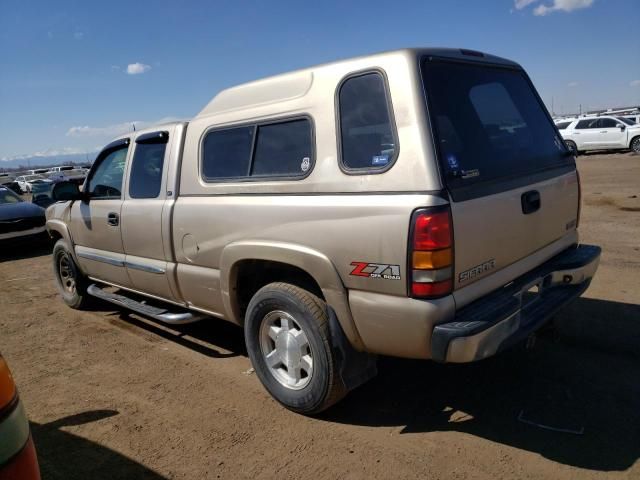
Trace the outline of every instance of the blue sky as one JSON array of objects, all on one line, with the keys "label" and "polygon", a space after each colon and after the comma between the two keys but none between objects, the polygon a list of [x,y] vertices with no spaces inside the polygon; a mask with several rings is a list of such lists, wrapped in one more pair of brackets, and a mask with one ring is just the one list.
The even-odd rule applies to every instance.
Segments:
[{"label": "blue sky", "polygon": [[481,50],[516,60],[526,68],[549,108],[553,97],[556,112],[614,106],[640,103],[640,38],[638,31],[640,0],[546,0],[334,1],[210,1],[206,2],[124,1],[93,2],[0,0],[0,159],[43,153],[94,151],[134,121],[144,125],[168,118],[188,118],[196,114],[221,88],[261,77],[345,57],[409,46],[451,46]]}]

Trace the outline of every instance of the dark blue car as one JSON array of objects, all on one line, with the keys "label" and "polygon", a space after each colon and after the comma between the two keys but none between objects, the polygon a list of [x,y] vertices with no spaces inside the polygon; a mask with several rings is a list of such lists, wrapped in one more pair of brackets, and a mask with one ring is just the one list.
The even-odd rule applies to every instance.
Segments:
[{"label": "dark blue car", "polygon": [[4,243],[10,241],[20,241],[34,237],[43,237],[46,235],[45,230],[45,209],[33,203],[23,201],[21,198],[8,188],[0,186],[0,242]]}]

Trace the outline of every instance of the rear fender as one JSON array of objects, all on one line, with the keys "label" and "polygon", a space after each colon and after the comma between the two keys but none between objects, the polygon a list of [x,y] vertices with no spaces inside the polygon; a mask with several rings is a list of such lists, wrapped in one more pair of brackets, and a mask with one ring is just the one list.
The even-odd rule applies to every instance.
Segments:
[{"label": "rear fender", "polygon": [[363,350],[364,346],[353,320],[348,301],[347,292],[338,273],[330,260],[322,253],[304,246],[282,242],[260,241],[243,241],[230,244],[223,250],[220,264],[221,276],[221,290],[224,307],[229,317],[237,323],[242,324],[240,309],[235,293],[231,291],[231,286],[236,283],[237,264],[244,260],[261,260],[278,262],[297,267],[311,275],[320,287],[328,305],[334,310],[344,333],[356,350]]}]

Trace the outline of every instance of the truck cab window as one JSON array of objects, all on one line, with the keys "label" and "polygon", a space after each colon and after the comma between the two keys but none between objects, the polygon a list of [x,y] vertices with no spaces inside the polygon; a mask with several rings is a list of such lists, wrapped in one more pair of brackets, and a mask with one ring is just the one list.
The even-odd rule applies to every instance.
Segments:
[{"label": "truck cab window", "polygon": [[112,151],[105,156],[100,162],[89,179],[88,188],[89,193],[92,199],[100,198],[107,199],[120,198],[122,187],[124,171],[128,147],[124,147]]},{"label": "truck cab window", "polygon": [[142,199],[147,198],[156,198],[160,194],[167,137],[166,132],[160,132],[153,137],[149,138],[145,135],[137,140],[132,162],[129,186],[129,194],[131,198]]}]

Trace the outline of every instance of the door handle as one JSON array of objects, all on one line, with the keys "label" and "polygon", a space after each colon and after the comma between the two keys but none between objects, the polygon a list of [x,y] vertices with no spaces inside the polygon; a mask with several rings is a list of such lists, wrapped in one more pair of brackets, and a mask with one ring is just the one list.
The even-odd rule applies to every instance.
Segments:
[{"label": "door handle", "polygon": [[110,212],[108,215],[107,220],[108,225],[113,226],[118,226],[119,224],[119,216],[118,214],[114,212]]},{"label": "door handle", "polygon": [[600,131],[600,133],[609,133],[606,131]]},{"label": "door handle", "polygon": [[530,214],[540,209],[541,203],[540,192],[533,190],[523,193],[521,197],[521,202],[522,210],[523,214]]}]

